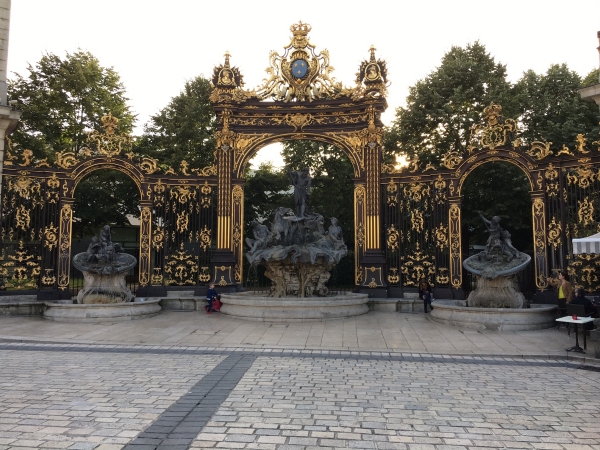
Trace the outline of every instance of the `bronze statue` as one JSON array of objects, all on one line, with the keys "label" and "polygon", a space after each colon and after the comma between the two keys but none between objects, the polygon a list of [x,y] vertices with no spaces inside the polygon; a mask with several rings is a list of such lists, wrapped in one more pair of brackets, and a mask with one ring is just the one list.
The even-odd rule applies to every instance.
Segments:
[{"label": "bronze statue", "polygon": [[288,172],[293,186],[294,186],[294,201],[296,209],[296,217],[305,217],[307,209],[309,195],[310,193],[311,179],[308,167],[301,170],[303,171],[298,171]]}]

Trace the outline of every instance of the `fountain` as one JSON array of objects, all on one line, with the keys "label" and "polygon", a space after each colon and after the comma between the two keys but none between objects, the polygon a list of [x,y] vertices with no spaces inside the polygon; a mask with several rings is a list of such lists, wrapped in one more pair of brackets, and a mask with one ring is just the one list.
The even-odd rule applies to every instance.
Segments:
[{"label": "fountain", "polygon": [[538,305],[530,309],[524,308],[525,298],[519,290],[516,276],[531,262],[531,257],[519,251],[513,247],[510,233],[500,227],[500,218],[496,216],[489,220],[479,213],[489,232],[485,250],[464,260],[463,267],[477,276],[477,288],[469,294],[466,303],[468,307],[463,306],[464,301],[448,300],[435,300],[431,318],[437,321],[470,328],[500,330],[529,330],[547,328],[554,326],[556,306]]},{"label": "fountain", "polygon": [[296,215],[290,208],[280,207],[276,209],[270,228],[256,221],[252,222],[254,239],[246,238],[249,249],[246,256],[252,266],[264,265],[266,269],[265,275],[273,282],[268,296],[257,296],[250,292],[231,294],[223,294],[221,312],[229,315],[258,320],[313,320],[344,317],[368,313],[368,294],[340,293],[330,293],[326,285],[330,277],[330,272],[348,252],[343,240],[341,228],[335,216],[330,219],[331,223],[327,231],[324,230],[324,217],[316,212],[308,212],[307,204],[311,181],[308,169],[289,173],[294,189],[294,197],[296,208]]},{"label": "fountain", "polygon": [[124,252],[122,247],[117,243],[112,243],[110,228],[107,224],[100,232],[98,237],[94,236],[91,241],[86,252],[78,253],[73,259],[73,265],[84,274],[84,288],[77,294],[76,304],[66,304],[46,303],[47,308],[44,312],[44,317],[50,320],[76,322],[128,320],[152,316],[160,313],[162,309],[158,304],[159,300],[132,302],[133,296],[126,284],[126,275],[137,263],[136,258]]}]

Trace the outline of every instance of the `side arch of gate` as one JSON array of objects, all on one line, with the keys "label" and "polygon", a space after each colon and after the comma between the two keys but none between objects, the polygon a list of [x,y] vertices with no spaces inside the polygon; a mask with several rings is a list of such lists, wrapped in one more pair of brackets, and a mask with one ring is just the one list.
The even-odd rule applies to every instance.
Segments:
[{"label": "side arch of gate", "polygon": [[462,296],[461,196],[464,183],[471,171],[487,163],[497,161],[511,163],[523,170],[530,183],[534,251],[535,281],[538,293],[548,289],[548,278],[553,270],[567,269],[574,279],[574,283],[590,292],[600,291],[600,255],[574,255],[572,251],[572,238],[587,236],[600,231],[600,204],[597,196],[600,191],[600,141],[588,142],[581,134],[570,148],[566,146],[555,155],[550,149],[551,143],[542,141],[525,144],[519,137],[516,121],[501,117],[501,106],[492,104],[485,109],[482,123],[472,127],[468,149],[463,153],[451,151],[444,155],[438,167],[431,165],[423,167],[413,163],[407,168],[397,168],[392,165],[384,165],[381,181],[383,237],[386,247],[386,274],[391,292],[414,288],[421,277],[426,277],[441,289],[445,288],[457,298]]},{"label": "side arch of gate", "polygon": [[178,168],[161,168],[156,160],[127,153],[131,137],[115,133],[116,119],[110,115],[103,117],[104,129],[89,134],[88,147],[79,152],[59,152],[54,163],[34,160],[27,150],[11,149],[7,152],[2,181],[2,214],[0,274],[1,286],[0,294],[10,294],[12,290],[29,291],[44,299],[70,298],[70,276],[74,195],[76,187],[85,177],[98,170],[116,170],[129,176],[139,189],[140,199],[139,285],[137,295],[164,295],[166,288],[185,286],[200,290],[210,279],[212,257],[216,243],[216,223],[215,219],[217,184],[216,169],[214,165],[201,169],[191,169],[184,160]]},{"label": "side arch of gate", "polygon": [[375,48],[370,49],[370,58],[361,63],[356,87],[346,88],[332,78],[328,52],[315,53],[315,46],[308,41],[309,25],[300,23],[291,26],[293,37],[281,56],[273,51],[270,56],[269,80],[255,90],[244,90],[240,69],[230,66],[229,54],[225,54],[225,62],[214,69],[212,79],[214,88],[211,98],[218,120],[216,134],[216,162],[218,181],[218,247],[215,255],[213,280],[225,290],[234,288],[242,282],[243,242],[243,173],[248,162],[257,151],[269,143],[291,140],[313,140],[333,144],[347,154],[353,166],[355,178],[355,196],[354,203],[356,246],[355,279],[358,286],[374,295],[383,296],[387,294],[384,273],[384,259],[381,242],[380,207],[380,177],[381,173],[383,126],[380,117],[387,107],[386,99],[387,71],[385,61],[375,58]]}]

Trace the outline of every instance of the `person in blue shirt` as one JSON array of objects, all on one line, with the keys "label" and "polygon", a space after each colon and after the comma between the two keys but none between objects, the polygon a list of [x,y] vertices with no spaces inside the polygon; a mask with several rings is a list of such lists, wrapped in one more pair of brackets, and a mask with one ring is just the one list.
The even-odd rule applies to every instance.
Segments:
[{"label": "person in blue shirt", "polygon": [[216,292],[214,283],[209,284],[209,290],[207,291],[207,295],[206,299],[208,303],[205,307],[207,314],[211,314],[213,307],[213,300],[218,297],[218,293]]}]

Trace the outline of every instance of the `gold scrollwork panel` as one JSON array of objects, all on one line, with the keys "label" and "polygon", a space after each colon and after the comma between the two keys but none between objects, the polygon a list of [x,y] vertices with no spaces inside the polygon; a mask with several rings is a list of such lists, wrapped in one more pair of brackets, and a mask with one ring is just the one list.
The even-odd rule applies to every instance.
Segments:
[{"label": "gold scrollwork panel", "polygon": [[461,242],[461,219],[460,208],[457,203],[451,203],[449,210],[449,234],[450,256],[450,279],[452,287],[459,290],[462,286],[462,265]]},{"label": "gold scrollwork panel", "polygon": [[73,213],[71,204],[67,203],[62,206],[60,214],[59,239],[58,270],[58,286],[60,290],[67,290],[69,286],[70,276],[71,239],[72,237],[72,215]]},{"label": "gold scrollwork panel", "polygon": [[359,262],[366,249],[365,218],[366,214],[365,203],[366,194],[364,185],[360,184],[355,186],[354,191],[354,215],[355,237],[355,266],[356,270],[355,279],[356,285],[360,285],[363,280],[363,271],[359,269]]},{"label": "gold scrollwork panel", "polygon": [[535,198],[532,205],[533,227],[535,276],[537,288],[542,290],[548,288],[546,269],[547,265],[546,248],[547,243],[546,228],[546,212],[544,202],[542,198]]},{"label": "gold scrollwork panel", "polygon": [[140,232],[140,249],[139,272],[139,285],[144,287],[148,285],[150,281],[150,273],[151,267],[150,267],[152,243],[152,215],[151,208],[147,206],[143,206],[141,211]]},{"label": "gold scrollwork panel", "polygon": [[243,260],[244,256],[243,247],[244,215],[244,192],[242,186],[238,185],[233,187],[232,194],[233,213],[232,222],[233,223],[232,248],[237,264],[236,270],[234,272],[234,278],[237,283],[241,283],[243,278],[242,274]]}]

